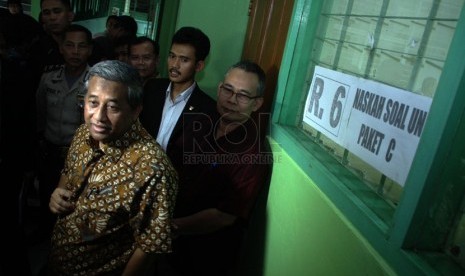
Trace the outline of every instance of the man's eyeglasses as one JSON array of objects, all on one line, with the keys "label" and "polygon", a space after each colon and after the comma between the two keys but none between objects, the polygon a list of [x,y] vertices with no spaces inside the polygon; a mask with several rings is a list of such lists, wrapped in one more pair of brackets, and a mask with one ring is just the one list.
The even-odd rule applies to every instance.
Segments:
[{"label": "man's eyeglasses", "polygon": [[252,97],[247,95],[246,94],[234,91],[234,89],[229,87],[223,86],[225,85],[220,85],[220,92],[223,96],[227,97],[231,97],[232,95],[236,95],[236,98],[239,103],[246,104],[250,103],[251,100],[262,97],[260,96],[256,96]]}]

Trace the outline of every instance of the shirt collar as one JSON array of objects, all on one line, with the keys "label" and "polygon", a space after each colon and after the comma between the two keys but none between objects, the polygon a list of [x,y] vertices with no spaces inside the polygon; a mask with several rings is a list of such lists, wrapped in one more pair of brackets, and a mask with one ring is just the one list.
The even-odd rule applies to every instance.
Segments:
[{"label": "shirt collar", "polygon": [[[174,102],[187,101],[192,93],[196,86],[196,82],[194,81],[192,85],[185,90],[175,98]],[[171,81],[166,91],[165,97],[170,97],[170,93],[172,85],[172,83]],[[171,98],[170,99],[171,101]]]},{"label": "shirt collar", "polygon": [[[56,71],[55,75],[52,76],[53,81],[64,81],[65,79],[65,64],[61,65],[60,66]],[[85,83],[85,81],[87,77],[88,71],[90,70],[90,66],[88,64],[83,72],[78,78],[78,79],[81,83]]]},{"label": "shirt collar", "polygon": [[60,81],[64,80],[64,65],[60,65],[56,70],[56,71],[52,76],[52,80],[55,81]]},{"label": "shirt collar", "polygon": [[95,151],[101,150],[106,155],[110,157],[109,159],[115,162],[120,159],[126,148],[128,148],[133,142],[141,139],[140,134],[142,129],[142,125],[140,123],[137,119],[130,127],[128,131],[127,131],[119,138],[110,142],[103,144],[101,148],[98,147],[98,143],[96,143],[91,136],[89,130],[87,129],[88,134],[87,142],[90,147]]}]

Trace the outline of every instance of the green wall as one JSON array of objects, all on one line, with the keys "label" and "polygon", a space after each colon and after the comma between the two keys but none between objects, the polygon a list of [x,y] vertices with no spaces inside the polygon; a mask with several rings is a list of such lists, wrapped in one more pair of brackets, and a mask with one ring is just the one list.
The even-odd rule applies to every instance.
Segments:
[{"label": "green wall", "polygon": [[244,42],[248,19],[249,0],[180,0],[178,14],[176,25],[176,30],[183,26],[191,26],[198,27],[209,36],[211,43],[211,48],[209,56],[207,59],[206,67],[196,78],[200,87],[215,99],[218,82],[222,80],[224,74],[229,67],[240,59]]},{"label": "green wall", "polygon": [[168,1],[164,1],[160,15],[161,16],[160,29],[158,41],[160,46],[160,58],[158,68],[161,76],[165,78],[168,74],[167,63],[167,57],[170,49],[172,36],[176,30],[176,22],[179,6],[179,0],[172,0]]},{"label": "green wall", "polygon": [[[272,146],[275,160],[266,210],[265,246],[263,250],[263,275],[270,276],[291,275],[396,275],[390,267],[349,222],[344,217],[340,212],[306,175],[281,147],[272,141]],[[258,275],[259,268],[252,268],[250,264],[252,258],[257,258],[257,248],[253,248],[254,240],[260,237],[250,237],[244,253],[248,258],[244,262],[249,263],[245,274],[252,275]],[[247,256],[248,249],[254,251],[253,256]]]},{"label": "green wall", "polygon": [[40,1],[31,1],[31,16],[35,18],[36,19],[38,19],[38,16],[40,12]]}]

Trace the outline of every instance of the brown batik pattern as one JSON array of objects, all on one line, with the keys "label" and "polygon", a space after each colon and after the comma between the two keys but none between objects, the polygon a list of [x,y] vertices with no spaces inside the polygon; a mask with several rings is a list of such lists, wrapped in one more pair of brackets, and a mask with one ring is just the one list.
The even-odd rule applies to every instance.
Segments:
[{"label": "brown batik pattern", "polygon": [[132,127],[121,139],[112,142],[99,149],[93,145],[87,127],[83,126],[79,128],[71,146],[63,172],[68,178],[67,189],[72,190],[76,208],[72,213],[59,218],[53,232],[51,262],[54,269],[59,273],[89,275],[122,270],[137,246],[145,252],[167,253],[171,251],[170,219],[172,214],[177,190],[177,175],[168,158],[152,137],[136,122]]}]

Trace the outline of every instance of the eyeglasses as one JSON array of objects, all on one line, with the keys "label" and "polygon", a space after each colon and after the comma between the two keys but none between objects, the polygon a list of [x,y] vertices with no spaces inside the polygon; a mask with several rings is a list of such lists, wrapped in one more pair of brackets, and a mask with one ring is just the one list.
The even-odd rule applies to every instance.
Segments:
[{"label": "eyeglasses", "polygon": [[220,93],[224,96],[229,98],[230,97],[234,95],[236,95],[236,98],[239,103],[246,104],[250,103],[251,100],[262,97],[260,96],[256,96],[252,97],[247,95],[246,94],[234,91],[234,89],[229,87],[223,86],[225,85],[220,85]]},{"label": "eyeglasses", "polygon": [[147,63],[151,61],[154,57],[153,55],[146,55],[140,56],[132,55],[129,57],[131,61],[135,62],[139,62],[137,61],[142,60],[143,63]]}]

